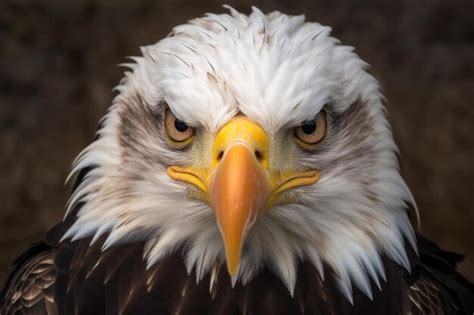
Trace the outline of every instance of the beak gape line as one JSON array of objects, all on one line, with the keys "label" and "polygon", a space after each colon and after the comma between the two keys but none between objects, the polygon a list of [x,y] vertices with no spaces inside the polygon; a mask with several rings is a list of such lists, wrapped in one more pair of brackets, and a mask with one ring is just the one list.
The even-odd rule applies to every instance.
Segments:
[{"label": "beak gape line", "polygon": [[269,137],[261,127],[244,116],[237,116],[220,129],[215,138],[212,155],[212,164],[205,170],[189,167],[169,166],[168,171],[169,177],[194,185],[203,191],[205,195],[205,201],[209,203],[214,211],[224,244],[228,271],[230,275],[236,275],[239,269],[242,247],[247,233],[261,215],[273,205],[277,204],[281,193],[291,188],[316,183],[319,179],[319,172],[315,171],[298,172],[292,171],[277,172],[273,173],[268,159]]}]

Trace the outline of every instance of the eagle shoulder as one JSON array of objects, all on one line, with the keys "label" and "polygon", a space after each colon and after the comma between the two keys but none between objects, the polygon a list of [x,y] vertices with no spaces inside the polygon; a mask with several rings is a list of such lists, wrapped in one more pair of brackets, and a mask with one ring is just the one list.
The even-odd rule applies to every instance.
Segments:
[{"label": "eagle shoulder", "polygon": [[419,261],[416,267],[414,268],[409,287],[410,314],[474,314],[474,285],[456,271],[456,265],[463,260],[463,256],[456,253],[443,250],[429,240],[418,235]]},{"label": "eagle shoulder", "polygon": [[15,261],[2,293],[2,299],[0,302],[0,314],[6,315],[11,314],[57,314],[56,307],[54,301],[54,288],[56,276],[56,270],[54,262],[54,255],[53,251],[48,245],[43,242],[39,242],[34,244],[22,255]]}]

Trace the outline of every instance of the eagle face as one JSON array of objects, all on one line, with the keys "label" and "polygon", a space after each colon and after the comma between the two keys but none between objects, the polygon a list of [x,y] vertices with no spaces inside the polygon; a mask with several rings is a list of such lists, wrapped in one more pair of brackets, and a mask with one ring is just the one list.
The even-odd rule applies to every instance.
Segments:
[{"label": "eagle face", "polygon": [[101,123],[97,139],[80,154],[71,175],[90,168],[68,203],[68,213],[80,206],[76,221],[64,236],[74,240],[92,236],[92,242],[107,234],[104,248],[135,240],[146,241],[145,260],[150,267],[172,252],[180,250],[189,273],[194,269],[198,281],[217,266],[225,263],[234,283],[239,281],[245,284],[263,268],[268,266],[293,293],[299,261],[310,261],[324,278],[324,266],[329,266],[337,279],[341,291],[350,301],[354,285],[370,297],[372,293],[371,281],[379,286],[385,276],[381,254],[409,269],[404,240],[416,250],[414,233],[406,210],[411,206],[416,209],[410,192],[399,173],[395,144],[385,115],[378,83],[366,70],[366,64],[348,47],[329,36],[330,28],[305,21],[304,16],[289,16],[276,12],[266,15],[256,9],[248,16],[229,8],[230,14],[210,14],[174,28],[170,35],[153,45],[142,48],[143,56],[132,59],[113,104]]}]

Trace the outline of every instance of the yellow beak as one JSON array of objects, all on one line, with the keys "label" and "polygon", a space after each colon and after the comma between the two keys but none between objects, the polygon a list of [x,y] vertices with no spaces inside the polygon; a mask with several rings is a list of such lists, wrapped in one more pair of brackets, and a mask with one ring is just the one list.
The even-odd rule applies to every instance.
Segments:
[{"label": "yellow beak", "polygon": [[236,274],[239,268],[242,247],[247,233],[261,214],[278,200],[278,196],[284,191],[298,186],[314,184],[319,178],[318,171],[298,172],[293,171],[277,172],[271,172],[269,165],[269,138],[262,128],[243,116],[237,116],[224,126],[218,133],[214,143],[212,165],[206,170],[187,167],[170,166],[167,171],[170,177],[193,184],[202,190],[206,196],[202,198],[209,203],[214,210],[217,222],[224,242],[228,272],[232,275]]},{"label": "yellow beak", "polygon": [[222,161],[217,170],[211,185],[211,203],[214,209],[224,242],[226,253],[227,267],[230,274],[234,274],[238,269],[241,253],[243,240],[246,233],[255,222],[259,213],[264,207],[270,194],[270,185],[267,174],[260,165],[252,151],[245,145],[237,143],[231,146],[224,155]]}]

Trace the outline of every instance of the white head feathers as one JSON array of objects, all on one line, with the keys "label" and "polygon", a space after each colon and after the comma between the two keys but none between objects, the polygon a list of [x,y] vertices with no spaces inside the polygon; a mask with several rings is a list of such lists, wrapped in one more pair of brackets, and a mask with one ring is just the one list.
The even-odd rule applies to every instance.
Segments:
[{"label": "white head feathers", "polygon": [[269,266],[282,280],[292,293],[295,285],[298,260],[310,260],[323,276],[323,264],[330,266],[336,275],[341,290],[350,301],[353,285],[371,297],[371,279],[376,285],[385,277],[381,254],[409,269],[404,238],[416,249],[414,234],[407,215],[407,204],[414,204],[413,198],[399,173],[396,150],[382,104],[382,97],[376,80],[365,71],[366,64],[346,46],[339,45],[337,40],[329,36],[330,28],[306,22],[304,16],[289,16],[276,12],[265,15],[255,7],[248,17],[229,7],[230,14],[210,14],[175,28],[169,37],[142,49],[143,57],[134,58],[126,77],[117,89],[119,93],[98,131],[99,138],[83,151],[76,160],[72,175],[85,168],[93,167],[74,192],[68,205],[68,212],[80,204],[77,219],[64,237],[75,239],[108,235],[105,247],[133,240],[146,240],[146,260],[150,266],[179,247],[184,247],[183,255],[189,271],[195,268],[198,281],[217,264],[225,261],[222,241],[212,211],[206,203],[188,197],[188,187],[167,176],[166,169],[170,162],[178,164],[196,163],[205,158],[205,150],[176,151],[166,145],[160,126],[160,104],[166,102],[177,117],[202,130],[212,138],[213,133],[239,112],[260,124],[267,132],[275,137],[313,117],[324,107],[331,115],[327,139],[317,154],[300,153],[291,157],[291,163],[304,167],[316,167],[321,170],[321,180],[315,185],[293,189],[299,203],[276,206],[258,221],[247,237],[237,281],[248,282],[263,266]]}]

